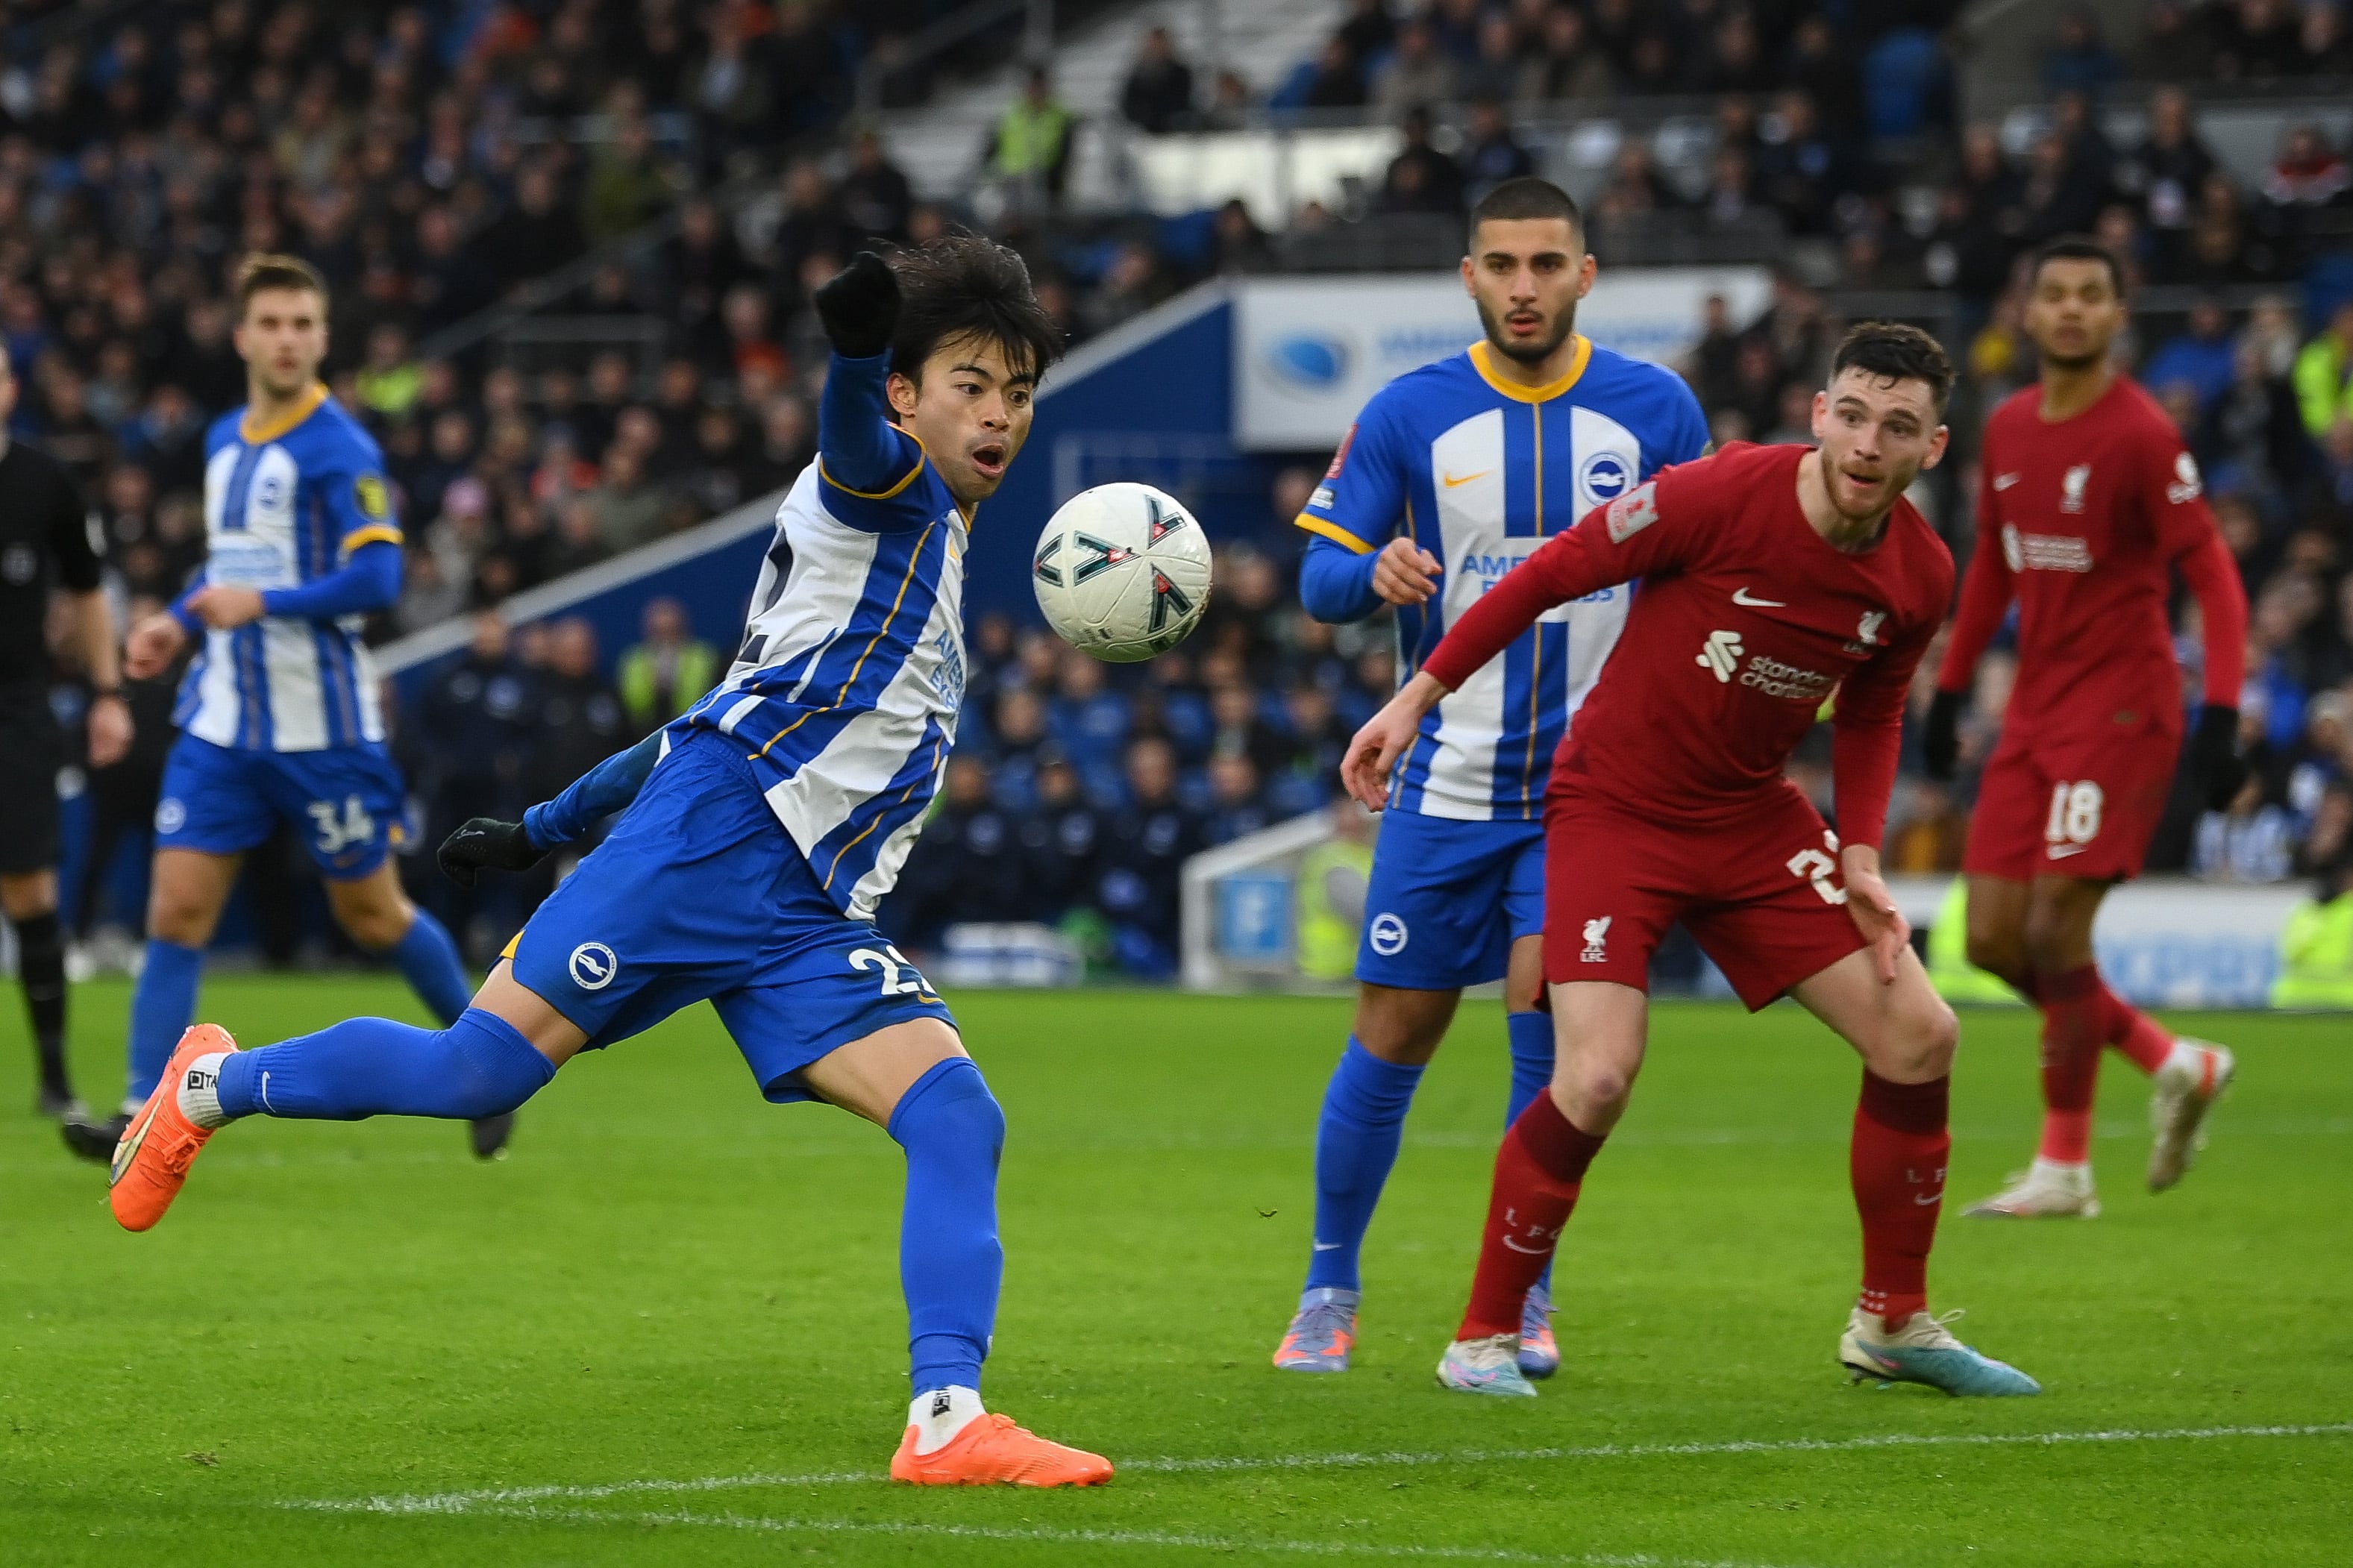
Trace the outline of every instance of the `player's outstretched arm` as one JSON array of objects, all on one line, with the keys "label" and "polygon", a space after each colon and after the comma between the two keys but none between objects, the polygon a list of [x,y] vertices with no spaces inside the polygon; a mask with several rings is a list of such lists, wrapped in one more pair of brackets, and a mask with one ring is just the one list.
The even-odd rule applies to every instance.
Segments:
[{"label": "player's outstretched arm", "polygon": [[520,824],[486,817],[470,819],[446,838],[436,855],[442,871],[462,886],[472,887],[480,871],[489,869],[521,871],[533,866],[553,847],[582,837],[592,823],[626,808],[636,797],[661,752],[663,735],[659,731],[629,749],[608,757],[551,801],[530,808]]}]

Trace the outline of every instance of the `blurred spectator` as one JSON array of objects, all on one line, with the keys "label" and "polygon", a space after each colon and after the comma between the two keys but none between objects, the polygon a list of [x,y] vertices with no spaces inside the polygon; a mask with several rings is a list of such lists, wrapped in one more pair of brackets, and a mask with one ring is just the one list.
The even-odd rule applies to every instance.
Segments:
[{"label": "blurred spectator", "polygon": [[1234,753],[1217,756],[1209,764],[1212,806],[1203,831],[1208,845],[1221,845],[1267,827],[1273,816],[1260,791],[1260,771],[1247,754]]},{"label": "blurred spectator", "polygon": [[2295,74],[2303,63],[2299,22],[2289,0],[2237,0],[2213,5],[2209,9],[2209,75],[2221,80],[2269,80]]},{"label": "blurred spectator", "polygon": [[587,620],[575,616],[559,620],[549,628],[548,667],[540,674],[537,715],[540,729],[533,749],[529,794],[535,799],[549,799],[631,741],[619,698],[599,671],[596,636]]},{"label": "blurred spectator", "polygon": [[989,764],[976,753],[959,751],[949,759],[939,805],[912,848],[891,901],[890,922],[903,940],[921,944],[934,944],[946,925],[966,921],[1001,921],[1029,914],[1023,846],[1011,817],[993,802]]},{"label": "blurred spectator", "polygon": [[1465,178],[1464,200],[1473,205],[1493,187],[1505,180],[1533,174],[1535,162],[1528,151],[1518,143],[1497,100],[1489,97],[1473,103],[1469,138],[1462,162]]},{"label": "blurred spectator", "polygon": [[1458,95],[1458,63],[1440,47],[1431,26],[1426,20],[1417,17],[1407,20],[1399,29],[1394,51],[1373,88],[1372,105],[1388,116],[1402,116],[1408,110],[1421,109],[1426,112],[1430,105],[1452,101]]},{"label": "blurred spectator", "polygon": [[618,553],[651,541],[661,533],[663,498],[659,489],[644,480],[644,459],[632,448],[617,443],[606,458],[601,481],[585,495],[595,516],[599,538],[608,551]]},{"label": "blurred spectator", "polygon": [[641,616],[641,641],[626,651],[618,662],[616,677],[621,704],[634,734],[644,735],[681,714],[715,684],[723,671],[717,649],[693,637],[684,606],[667,595],[649,600]]},{"label": "blurred spectator", "polygon": [[2102,36],[2097,16],[2086,5],[2070,5],[2059,16],[2052,44],[2043,56],[2043,82],[2053,91],[2074,90],[2095,99],[2119,77],[2119,61]]},{"label": "blurred spectator", "polygon": [[1036,185],[1050,203],[1059,203],[1067,177],[1074,116],[1052,95],[1049,72],[1041,66],[1029,70],[1023,93],[1005,110],[992,129],[982,158],[990,174],[1017,186]]},{"label": "blurred spectator", "polygon": [[1427,213],[1458,217],[1465,209],[1463,173],[1454,162],[1431,145],[1430,111],[1418,105],[1405,111],[1402,127],[1405,146],[1388,164],[1381,189],[1381,210],[1393,213]]},{"label": "blurred spectator", "polygon": [[2235,352],[2221,302],[2209,296],[2192,304],[2185,331],[2165,342],[2148,358],[2139,375],[2148,386],[2161,388],[2178,382],[2192,387],[2201,409],[2215,404],[2234,378]]},{"label": "blurred spectator", "polygon": [[1588,100],[1608,97],[1616,87],[1606,54],[1590,39],[1584,12],[1569,5],[1552,5],[1545,13],[1540,48],[1525,54],[1512,93],[1520,101]]},{"label": "blurred spectator", "polygon": [[2325,437],[2335,425],[2353,419],[2353,296],[2338,302],[2327,329],[2313,339],[2297,356],[2293,372],[2295,389],[2306,430],[2316,440]]},{"label": "blurred spectator", "polygon": [[908,243],[913,203],[911,184],[905,174],[887,157],[879,136],[871,129],[860,131],[852,140],[849,170],[838,189],[843,214],[849,226],[866,235],[895,244]]},{"label": "blurred spectator", "polygon": [[1060,752],[1050,748],[1039,753],[1035,778],[1035,805],[1022,816],[1018,829],[1023,860],[1021,879],[1030,918],[1056,921],[1095,899],[1103,825],[1101,815],[1082,795],[1078,773]]},{"label": "blurred spectator", "polygon": [[1112,816],[1103,837],[1098,900],[1102,913],[1113,924],[1115,950],[1124,969],[1146,978],[1166,978],[1175,973],[1179,935],[1179,889],[1182,862],[1206,845],[1200,818],[1178,803],[1176,755],[1166,741],[1149,737],[1132,743],[1125,757],[1129,803]]},{"label": "blurred spectator", "polygon": [[1149,134],[1157,135],[1186,127],[1193,118],[1194,83],[1192,68],[1177,57],[1168,28],[1162,25],[1148,30],[1137,58],[1126,79],[1120,98],[1121,112],[1130,122]]}]

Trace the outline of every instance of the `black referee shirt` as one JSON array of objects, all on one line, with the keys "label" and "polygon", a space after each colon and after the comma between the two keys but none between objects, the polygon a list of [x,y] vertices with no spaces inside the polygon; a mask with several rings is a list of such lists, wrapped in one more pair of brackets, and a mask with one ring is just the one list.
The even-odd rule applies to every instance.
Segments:
[{"label": "black referee shirt", "polygon": [[50,667],[45,638],[47,596],[52,583],[76,592],[89,592],[101,585],[100,559],[94,547],[84,506],[68,469],[57,459],[14,438],[0,459],[0,684],[46,678]]}]

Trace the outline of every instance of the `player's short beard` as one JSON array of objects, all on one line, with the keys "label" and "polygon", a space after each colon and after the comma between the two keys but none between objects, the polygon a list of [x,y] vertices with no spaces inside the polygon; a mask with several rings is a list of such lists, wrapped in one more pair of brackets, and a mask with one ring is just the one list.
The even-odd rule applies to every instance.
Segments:
[{"label": "player's short beard", "polygon": [[1475,303],[1486,341],[1497,352],[1523,364],[1538,364],[1556,352],[1574,331],[1576,302],[1572,300],[1563,308],[1554,325],[1554,331],[1538,344],[1514,346],[1508,342],[1502,322],[1483,300],[1476,300]]}]

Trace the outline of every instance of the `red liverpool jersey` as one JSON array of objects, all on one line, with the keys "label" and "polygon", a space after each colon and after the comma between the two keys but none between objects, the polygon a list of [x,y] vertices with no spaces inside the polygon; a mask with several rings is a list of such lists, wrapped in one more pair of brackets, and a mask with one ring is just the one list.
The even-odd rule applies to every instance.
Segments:
[{"label": "red liverpool jersey", "polygon": [[1618,647],[1562,743],[1551,775],[1554,793],[1592,794],[1673,821],[1713,822],[1755,805],[1761,793],[1780,787],[1784,764],[1834,690],[1839,693],[1834,758],[1841,833],[1852,843],[1877,845],[1894,770],[1906,688],[1922,652],[1942,621],[1953,583],[1951,556],[1914,507],[1899,499],[1875,544],[1852,554],[1832,547],[1809,523],[1796,496],[1799,464],[1817,460],[1814,448],[1731,444],[1715,456],[1663,470],[1650,483],[1597,510],[1537,550],[1458,622],[1423,668],[1452,689],[1544,610],[1618,583],[1641,579]]},{"label": "red liverpool jersey", "polygon": [[2179,562],[2207,605],[2211,588],[2228,602],[2210,605],[2208,701],[2236,706],[2243,660],[2244,600],[2203,497],[2200,471],[2170,419],[2137,384],[2121,374],[2087,410],[2056,424],[2041,417],[2041,388],[2030,385],[2007,399],[1989,417],[1983,436],[1978,540],[1938,686],[1963,692],[2013,593],[2020,605],[2018,672],[2003,727],[2027,737],[2156,721],[2179,733],[2183,721],[2169,616],[2170,568]]}]

